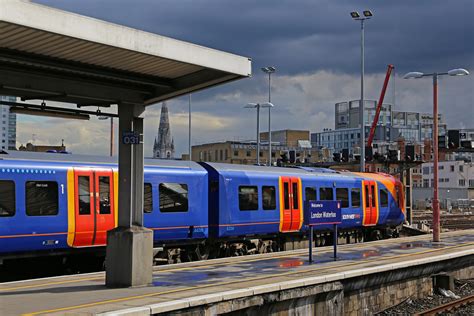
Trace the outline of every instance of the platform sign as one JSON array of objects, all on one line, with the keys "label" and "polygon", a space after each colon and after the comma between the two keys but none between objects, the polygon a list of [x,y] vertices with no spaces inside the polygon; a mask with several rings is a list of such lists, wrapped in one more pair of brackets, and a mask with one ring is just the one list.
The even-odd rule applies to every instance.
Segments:
[{"label": "platform sign", "polygon": [[126,145],[133,145],[140,144],[140,135],[137,133],[133,131],[124,131],[122,134],[122,143]]},{"label": "platform sign", "polygon": [[308,238],[309,240],[309,263],[313,262],[312,248],[313,244],[313,227],[317,225],[333,225],[333,238],[334,256],[334,260],[337,260],[337,244],[338,238],[337,225],[342,223],[341,205],[341,201],[316,201],[312,200],[306,202],[305,214],[305,222],[310,228],[308,232],[309,234]]},{"label": "platform sign", "polygon": [[337,224],[342,224],[341,205],[340,201],[307,201],[306,224],[311,226],[314,225]]}]

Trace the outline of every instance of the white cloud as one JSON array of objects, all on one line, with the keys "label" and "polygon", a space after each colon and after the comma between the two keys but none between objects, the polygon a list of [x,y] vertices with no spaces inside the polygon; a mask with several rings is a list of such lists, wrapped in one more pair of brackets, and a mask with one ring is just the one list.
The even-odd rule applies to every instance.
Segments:
[{"label": "white cloud", "polygon": [[[334,127],[334,103],[358,99],[360,95],[360,80],[358,75],[352,75],[320,71],[314,73],[279,76],[275,73],[272,78],[272,102],[276,105],[272,110],[272,129],[304,129],[313,132]],[[263,102],[267,100],[267,81],[260,77],[246,79],[261,89],[242,90],[243,83],[234,85],[230,91],[224,93],[215,88],[205,97],[193,98],[192,109],[192,144],[216,141],[246,139],[255,139],[256,129],[256,110],[242,108],[248,102]],[[31,142],[32,134],[36,134],[36,144],[58,145],[63,138],[68,149],[74,152],[98,155],[107,155],[109,151],[109,121],[100,121],[94,118],[89,121],[79,121],[18,116],[17,137],[19,143]],[[465,126],[472,127],[474,78],[471,76],[463,78],[443,78],[440,82],[439,96],[440,112],[445,115],[450,128]],[[387,103],[395,103],[395,109],[400,110],[432,112],[432,93],[431,80],[404,80],[397,76],[390,84],[385,99]],[[188,107],[187,98],[180,98],[168,102],[171,126],[171,132],[175,142],[177,157],[188,149]],[[160,115],[161,103],[146,108],[145,116],[145,156],[151,156],[153,141],[157,133]],[[366,76],[366,99],[378,100],[385,73]],[[268,130],[268,112],[265,108],[261,113],[261,131]],[[116,123],[115,130],[115,144],[118,140]],[[393,93],[393,82],[395,82],[396,94]]]}]

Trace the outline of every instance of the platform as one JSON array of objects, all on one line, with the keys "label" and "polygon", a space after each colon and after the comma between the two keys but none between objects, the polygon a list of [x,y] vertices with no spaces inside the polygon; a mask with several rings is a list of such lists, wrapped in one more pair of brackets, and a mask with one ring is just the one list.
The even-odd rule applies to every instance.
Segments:
[{"label": "platform", "polygon": [[471,258],[474,254],[474,230],[443,233],[441,243],[432,243],[430,235],[393,239],[374,242],[339,246],[339,256],[337,262],[332,259],[332,247],[313,248],[315,262],[308,264],[307,249],[261,255],[228,258],[155,267],[153,278],[153,286],[129,289],[110,289],[105,287],[104,273],[97,273],[4,283],[0,283],[0,315],[26,314],[31,315],[51,314],[56,315],[89,314],[120,315],[147,315],[181,310],[196,306],[205,305],[241,298],[251,298],[261,294],[337,281],[398,269],[402,269],[460,258]]}]

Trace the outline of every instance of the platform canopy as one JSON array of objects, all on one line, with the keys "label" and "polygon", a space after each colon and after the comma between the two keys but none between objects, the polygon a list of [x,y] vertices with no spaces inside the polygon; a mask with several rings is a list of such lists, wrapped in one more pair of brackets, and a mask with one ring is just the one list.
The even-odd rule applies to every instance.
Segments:
[{"label": "platform canopy", "polygon": [[[251,75],[251,62],[249,58],[240,56],[99,20],[21,0],[0,0],[0,94],[17,96],[25,100],[35,99],[61,101],[81,105],[136,104],[148,105],[161,101]],[[159,20],[159,12],[155,17]]]}]

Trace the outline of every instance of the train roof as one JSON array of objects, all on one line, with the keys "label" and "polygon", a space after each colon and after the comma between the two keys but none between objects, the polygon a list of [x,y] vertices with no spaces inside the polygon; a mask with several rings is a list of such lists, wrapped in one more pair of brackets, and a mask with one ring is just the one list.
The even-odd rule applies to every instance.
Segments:
[{"label": "train roof", "polygon": [[[0,151],[0,160],[23,161],[37,161],[43,163],[60,163],[67,164],[74,163],[100,165],[104,164],[111,165],[118,165],[118,157],[100,156],[73,154],[52,153],[15,151],[4,151]],[[146,158],[144,160],[145,167],[151,166],[165,168],[182,169],[197,170],[201,171],[205,170],[198,163],[189,161],[162,159]]]},{"label": "train roof", "polygon": [[296,174],[308,176],[334,177],[355,178],[361,177],[349,172],[341,172],[329,169],[321,168],[301,168],[297,167],[293,168],[285,167],[270,167],[266,166],[246,165],[235,164],[215,163],[206,162],[206,164],[210,166],[220,173],[231,172],[248,172],[263,173],[279,175],[285,174],[289,174],[293,175]]}]

